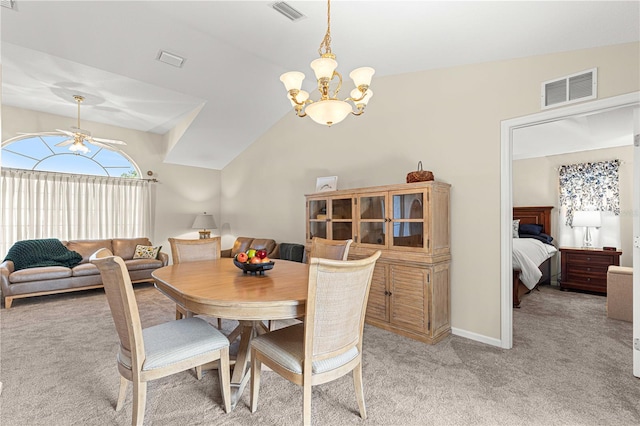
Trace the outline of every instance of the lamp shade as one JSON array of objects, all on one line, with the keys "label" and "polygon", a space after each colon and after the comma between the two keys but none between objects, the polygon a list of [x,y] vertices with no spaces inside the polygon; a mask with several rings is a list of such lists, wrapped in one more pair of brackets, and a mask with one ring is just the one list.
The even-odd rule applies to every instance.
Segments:
[{"label": "lamp shade", "polygon": [[350,78],[353,80],[356,87],[363,85],[370,86],[372,77],[375,72],[374,68],[368,67],[362,67],[354,70],[349,74]]},{"label": "lamp shade", "polygon": [[205,213],[197,215],[193,223],[192,228],[195,229],[216,229],[217,227],[213,215]]},{"label": "lamp shade", "polygon": [[329,126],[341,122],[351,111],[351,107],[347,102],[338,100],[323,100],[311,104],[307,106],[306,111],[313,121],[317,123]]},{"label": "lamp shade", "polygon": [[576,211],[573,218],[572,223],[572,227],[601,227],[601,215],[600,211]]},{"label": "lamp shade", "polygon": [[303,81],[306,76],[301,72],[292,71],[285,73],[280,76],[280,81],[284,84],[287,91],[294,90],[300,90]]}]

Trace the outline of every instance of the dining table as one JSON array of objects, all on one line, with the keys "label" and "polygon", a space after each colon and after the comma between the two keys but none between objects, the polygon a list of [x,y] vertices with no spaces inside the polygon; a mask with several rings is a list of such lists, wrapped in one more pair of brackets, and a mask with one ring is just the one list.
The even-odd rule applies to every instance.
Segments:
[{"label": "dining table", "polygon": [[307,296],[309,264],[275,259],[273,268],[260,273],[246,273],[235,265],[232,258],[221,258],[214,260],[187,262],[165,266],[152,272],[156,288],[181,307],[189,316],[197,314],[238,321],[238,325],[228,336],[231,343],[239,339],[237,353],[231,376],[231,393],[232,405],[234,408],[241,397],[250,375],[250,345],[253,337],[268,330],[262,323],[266,321],[297,319],[304,316]]}]

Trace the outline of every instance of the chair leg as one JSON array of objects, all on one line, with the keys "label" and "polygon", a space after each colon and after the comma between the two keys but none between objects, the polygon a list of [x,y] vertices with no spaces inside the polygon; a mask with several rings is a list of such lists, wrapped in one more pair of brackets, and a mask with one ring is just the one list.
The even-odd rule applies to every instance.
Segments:
[{"label": "chair leg", "polygon": [[136,379],[133,383],[133,409],[132,426],[142,426],[143,424],[145,411],[146,399],[146,392],[147,386],[146,382],[140,382]]},{"label": "chair leg", "polygon": [[186,312],[180,307],[177,304],[176,307],[176,320],[179,320],[186,316]]},{"label": "chair leg", "polygon": [[251,379],[250,400],[251,412],[254,413],[257,408],[261,375],[261,364],[260,360],[256,358],[256,351],[252,349],[251,354]]},{"label": "chair leg", "polygon": [[220,350],[220,357],[218,369],[219,376],[219,380],[224,407],[226,413],[230,413],[231,409],[230,371],[229,354],[229,347],[226,347]]},{"label": "chair leg", "polygon": [[118,398],[116,406],[115,411],[120,411],[126,398],[126,393],[129,381],[122,376],[120,376],[120,385]]},{"label": "chair leg", "polygon": [[197,380],[201,380],[202,378],[202,366],[197,366],[196,368],[195,366],[195,371]]},{"label": "chair leg", "polygon": [[367,418],[366,408],[365,404],[364,395],[362,375],[362,363],[360,362],[357,367],[353,371],[354,384],[356,395],[357,401],[359,408],[361,417],[363,420]]},{"label": "chair leg", "polygon": [[221,330],[222,328],[222,319],[220,318],[218,318],[218,329]]},{"label": "chair leg", "polygon": [[303,420],[305,426],[311,426],[311,402],[312,392],[311,377],[306,377],[302,380],[304,381],[303,386]]}]

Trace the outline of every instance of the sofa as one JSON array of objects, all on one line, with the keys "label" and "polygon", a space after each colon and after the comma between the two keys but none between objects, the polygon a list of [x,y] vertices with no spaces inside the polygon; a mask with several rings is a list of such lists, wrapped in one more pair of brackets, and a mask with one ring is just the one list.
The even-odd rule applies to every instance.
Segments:
[{"label": "sofa", "polygon": [[607,276],[607,296],[606,305],[607,317],[614,319],[632,322],[633,318],[633,268],[612,265],[608,267]]},{"label": "sofa", "polygon": [[250,249],[263,249],[267,251],[267,257],[274,259],[279,258],[279,246],[274,239],[268,239],[248,237],[237,237],[232,248],[223,250],[221,252],[221,257],[232,258],[240,252],[245,252]]},{"label": "sofa", "polygon": [[[40,240],[29,240],[17,243],[10,249],[6,259],[0,266],[0,287],[4,301],[5,308],[11,308],[14,299],[51,294],[83,290],[102,287],[102,283],[100,273],[96,266],[89,262],[89,257],[100,248],[107,248],[115,255],[120,257],[124,260],[133,283],[154,281],[151,274],[154,270],[168,264],[168,255],[160,251],[160,247],[153,247],[148,238],[119,238],[111,239],[59,241],[54,239]],[[57,242],[73,253],[69,257],[74,259],[69,266],[58,266],[54,261],[48,263],[46,258],[38,264],[50,265],[55,264],[55,266],[40,266],[21,268],[16,268],[14,261],[8,259],[11,253],[20,253],[13,247],[30,242],[37,243],[42,241]]]}]

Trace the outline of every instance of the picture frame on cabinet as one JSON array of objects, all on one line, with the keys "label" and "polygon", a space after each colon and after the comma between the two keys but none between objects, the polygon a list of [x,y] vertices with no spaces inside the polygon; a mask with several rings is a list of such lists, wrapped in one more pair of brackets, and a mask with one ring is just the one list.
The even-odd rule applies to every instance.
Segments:
[{"label": "picture frame on cabinet", "polygon": [[333,191],[337,190],[337,182],[338,176],[328,176],[326,177],[318,177],[316,181],[316,192]]}]

